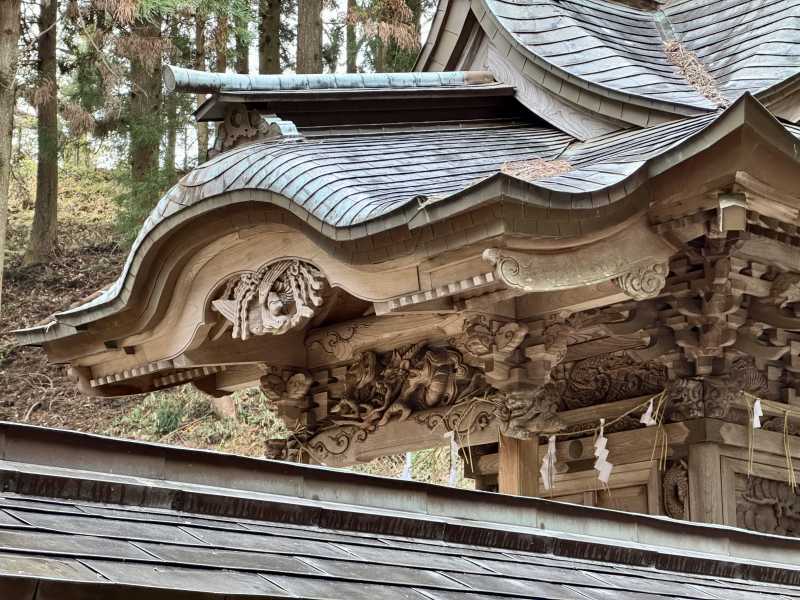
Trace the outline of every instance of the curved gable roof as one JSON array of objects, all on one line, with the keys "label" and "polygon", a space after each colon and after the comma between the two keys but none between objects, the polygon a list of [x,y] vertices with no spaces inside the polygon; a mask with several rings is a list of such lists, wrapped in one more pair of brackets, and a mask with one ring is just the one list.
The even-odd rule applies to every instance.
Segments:
[{"label": "curved gable roof", "polygon": [[332,239],[357,239],[394,226],[417,227],[473,208],[481,195],[472,193],[500,178],[514,178],[502,167],[511,160],[567,160],[570,171],[524,183],[532,191],[526,202],[554,209],[597,209],[633,192],[644,181],[710,147],[727,134],[747,124],[755,125],[773,145],[795,148],[800,138],[800,128],[784,126],[748,94],[726,110],[639,130],[630,130],[578,143],[561,132],[525,124],[321,136],[303,141],[275,140],[253,143],[224,153],[189,174],[163,197],[142,226],[118,281],[85,305],[54,315],[49,324],[17,332],[22,342],[36,343],[70,334],[57,326],[67,324],[67,329],[93,321],[92,311],[104,306],[119,311],[134,283],[127,280],[133,261],[147,252],[155,228],[168,228],[171,217],[189,209],[202,212],[205,201],[239,190],[263,192],[263,203],[284,197],[288,209]]}]

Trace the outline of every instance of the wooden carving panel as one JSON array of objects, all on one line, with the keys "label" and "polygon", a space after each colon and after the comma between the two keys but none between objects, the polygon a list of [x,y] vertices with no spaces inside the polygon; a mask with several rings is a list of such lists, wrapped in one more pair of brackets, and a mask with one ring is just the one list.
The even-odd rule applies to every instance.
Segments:
[{"label": "wooden carving panel", "polygon": [[796,494],[786,482],[738,473],[735,478],[736,512],[737,526],[766,533],[791,536],[800,536],[800,495]]}]

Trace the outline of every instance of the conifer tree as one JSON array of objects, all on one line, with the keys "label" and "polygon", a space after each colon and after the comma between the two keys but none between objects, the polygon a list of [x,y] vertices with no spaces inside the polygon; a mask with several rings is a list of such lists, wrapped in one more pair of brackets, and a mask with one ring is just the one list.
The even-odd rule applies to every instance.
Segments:
[{"label": "conifer tree", "polygon": [[20,0],[1,0],[0,5],[0,308],[2,304],[2,276],[5,254],[5,244],[8,209],[8,200],[13,130],[13,118],[16,96],[17,46],[20,33]]}]

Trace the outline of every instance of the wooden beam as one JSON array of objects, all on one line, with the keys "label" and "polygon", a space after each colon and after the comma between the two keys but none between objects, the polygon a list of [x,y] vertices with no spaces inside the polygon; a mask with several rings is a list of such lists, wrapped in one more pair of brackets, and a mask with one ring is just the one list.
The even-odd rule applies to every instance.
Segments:
[{"label": "wooden beam", "polygon": [[[658,433],[655,427],[635,429],[608,434],[609,461],[616,465],[650,461],[654,456],[658,458],[663,440],[657,438]],[[560,441],[556,446],[556,463],[562,465],[578,461],[594,460],[594,437],[589,435],[583,438]],[[689,423],[680,422],[665,425],[664,430],[668,438],[668,456],[673,458],[684,444],[694,441],[702,441],[702,429]],[[499,453],[490,453],[480,456],[475,462],[475,474],[481,476],[498,474],[500,461]],[[541,452],[545,451],[543,443]]]},{"label": "wooden beam", "polygon": [[[413,450],[446,446],[450,442],[444,436],[445,431],[436,415],[442,415],[452,408],[446,407],[419,412],[404,421],[394,420],[369,435],[366,440],[351,444],[347,451],[339,455],[325,457],[325,462],[328,466],[343,467],[372,460],[379,457]],[[592,423],[596,425],[601,417],[611,419],[643,403],[649,396],[634,398],[559,412],[559,418],[568,426]],[[246,387],[249,380],[254,386],[262,374],[255,368],[230,366],[218,376],[219,387],[229,392]],[[493,423],[458,439],[460,444],[473,446],[498,442],[498,428]],[[347,425],[324,432],[317,437],[317,442],[324,438],[332,441],[348,430]],[[676,430],[686,429],[682,424]]]},{"label": "wooden beam", "polygon": [[688,458],[689,484],[689,504],[690,520],[697,522],[724,524],[720,445],[709,442],[690,445]]},{"label": "wooden beam", "polygon": [[521,496],[538,496],[539,463],[538,458],[538,439],[521,440],[500,435],[499,450],[499,465],[498,484],[500,493]]}]

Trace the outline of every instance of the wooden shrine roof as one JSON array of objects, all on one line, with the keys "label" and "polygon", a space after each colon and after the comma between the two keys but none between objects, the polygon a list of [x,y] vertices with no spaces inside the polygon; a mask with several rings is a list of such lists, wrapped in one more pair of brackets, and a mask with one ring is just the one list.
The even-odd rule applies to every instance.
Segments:
[{"label": "wooden shrine roof", "polygon": [[800,4],[791,1],[731,0],[716,2],[685,0],[668,3],[659,11],[642,10],[609,2],[586,0],[486,0],[486,6],[496,17],[508,37],[525,50],[532,60],[542,62],[587,86],[600,89],[605,93],[621,93],[657,102],[713,110],[718,104],[702,93],[668,57],[664,44],[678,39],[685,49],[696,54],[714,80],[724,101],[731,102],[745,92],[756,93],[769,88],[800,72]]},{"label": "wooden shrine roof", "polygon": [[[791,155],[800,130],[781,123],[747,93],[728,109],[641,129],[629,129],[580,142],[556,130],[529,123],[504,122],[454,123],[424,127],[407,125],[394,128],[301,130],[305,135],[252,143],[223,153],[189,173],[164,196],[146,220],[132,248],[121,276],[116,282],[86,304],[55,314],[50,323],[17,332],[19,341],[34,344],[71,334],[75,327],[92,319],[91,312],[116,300],[131,283],[131,270],[153,244],[152,238],[205,211],[214,210],[229,203],[248,201],[271,203],[286,209],[331,240],[356,240],[396,227],[414,228],[464,212],[494,198],[498,192],[490,187],[499,181],[510,182],[522,202],[541,207],[567,210],[602,209],[626,198],[652,177],[704,150],[738,128],[751,126]],[[518,160],[563,160],[568,164],[567,172],[538,179],[519,179],[503,167]]]},{"label": "wooden shrine roof", "polygon": [[328,469],[114,439],[0,422],[0,596],[17,600],[173,598],[258,598],[450,600],[509,600],[513,598],[557,600],[641,600],[690,599],[785,600],[800,597],[800,540],[753,533],[734,528],[703,525],[529,498],[513,497],[361,475]]},{"label": "wooden shrine roof", "polygon": [[490,72],[482,71],[379,73],[359,73],[300,75],[251,75],[197,71],[167,65],[163,72],[167,92],[211,93],[195,112],[197,121],[218,121],[224,119],[226,109],[232,105],[245,105],[260,112],[279,114],[283,119],[292,120],[298,127],[396,122],[428,122],[443,118],[450,120],[519,115],[522,109],[513,99],[514,87],[497,81]]}]

